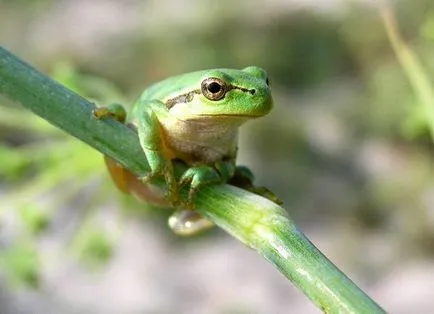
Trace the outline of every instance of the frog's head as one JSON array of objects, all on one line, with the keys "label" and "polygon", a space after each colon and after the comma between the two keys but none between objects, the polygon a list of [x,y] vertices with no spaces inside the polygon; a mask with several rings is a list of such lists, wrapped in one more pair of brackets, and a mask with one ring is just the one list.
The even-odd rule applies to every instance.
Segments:
[{"label": "frog's head", "polygon": [[255,66],[251,66],[242,70],[226,69],[218,69],[201,72],[195,84],[196,88],[185,96],[185,101],[174,106],[171,110],[172,114],[185,120],[194,119],[210,118],[219,119],[219,118],[243,120],[264,116],[272,109],[272,100],[268,76],[264,70]]}]

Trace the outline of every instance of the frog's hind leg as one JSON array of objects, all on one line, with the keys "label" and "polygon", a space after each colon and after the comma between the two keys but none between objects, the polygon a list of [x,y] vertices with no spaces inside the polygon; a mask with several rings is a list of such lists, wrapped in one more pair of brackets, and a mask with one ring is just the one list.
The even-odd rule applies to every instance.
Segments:
[{"label": "frog's hind leg", "polygon": [[213,222],[204,217],[194,210],[188,209],[178,209],[171,215],[168,221],[168,225],[175,234],[182,236],[188,236],[195,235],[210,228],[214,226]]},{"label": "frog's hind leg", "polygon": [[125,193],[130,193],[129,182],[130,178],[132,174],[120,164],[116,161],[108,156],[104,155],[104,159],[105,163],[113,182],[114,182],[117,188],[121,191]]},{"label": "frog's hind leg", "polygon": [[283,204],[283,201],[278,198],[274,193],[267,188],[262,186],[256,186],[253,184],[254,178],[252,171],[248,168],[244,166],[237,166],[235,172],[234,176],[228,181],[228,183],[235,186],[251,192],[264,197],[279,205]]}]

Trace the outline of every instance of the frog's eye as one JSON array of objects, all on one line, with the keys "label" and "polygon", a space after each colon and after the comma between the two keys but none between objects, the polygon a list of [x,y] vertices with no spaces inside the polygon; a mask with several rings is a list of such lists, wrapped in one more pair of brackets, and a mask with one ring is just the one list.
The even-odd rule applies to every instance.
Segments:
[{"label": "frog's eye", "polygon": [[228,89],[227,84],[223,81],[222,80],[217,78],[212,77],[204,80],[201,84],[201,91],[202,93],[207,99],[216,101],[222,99],[225,95]]},{"label": "frog's eye", "polygon": [[266,79],[266,85],[269,86],[270,86],[270,80],[268,76]]}]

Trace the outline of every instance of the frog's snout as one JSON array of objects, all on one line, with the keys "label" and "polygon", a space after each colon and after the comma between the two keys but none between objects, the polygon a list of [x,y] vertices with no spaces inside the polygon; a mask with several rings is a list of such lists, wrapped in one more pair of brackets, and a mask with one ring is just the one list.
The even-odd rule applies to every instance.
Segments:
[{"label": "frog's snout", "polygon": [[262,89],[255,89],[255,92],[256,96],[261,95],[260,99],[261,100],[256,103],[256,105],[254,109],[254,113],[258,116],[263,116],[267,114],[272,110],[273,106],[273,99],[270,92],[268,88],[264,88]]}]

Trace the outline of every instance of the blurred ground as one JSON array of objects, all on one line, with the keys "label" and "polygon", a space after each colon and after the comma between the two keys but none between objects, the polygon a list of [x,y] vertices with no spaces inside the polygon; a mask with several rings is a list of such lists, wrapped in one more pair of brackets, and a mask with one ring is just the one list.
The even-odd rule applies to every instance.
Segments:
[{"label": "blurred ground", "polygon": [[[375,8],[367,1],[161,1],[115,0],[4,1],[0,2],[0,43],[38,68],[101,104],[116,100],[130,104],[149,83],[180,73],[215,67],[241,68],[255,63],[270,73],[276,107],[268,117],[248,124],[242,131],[239,161],[254,170],[261,185],[267,186],[285,200],[285,207],[306,235],[355,282],[391,313],[428,313],[434,311],[434,179],[433,146],[419,110],[420,106],[390,47]],[[317,309],[270,265],[256,254],[217,229],[197,238],[180,239],[169,233],[165,225],[169,211],[156,212],[117,194],[104,171],[101,156],[23,111],[18,112],[5,100],[0,99],[0,194],[0,247],[1,253],[0,314],[36,313],[318,313]],[[405,38],[420,57],[427,72],[434,78],[434,4],[429,1],[407,1],[393,2]]]}]

